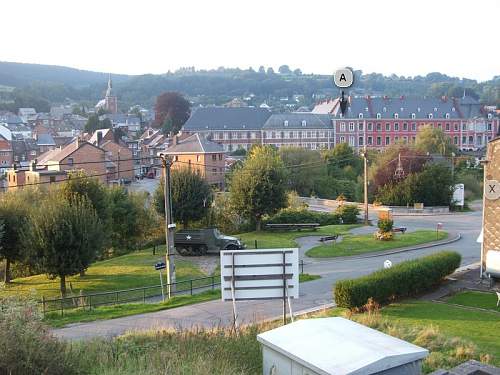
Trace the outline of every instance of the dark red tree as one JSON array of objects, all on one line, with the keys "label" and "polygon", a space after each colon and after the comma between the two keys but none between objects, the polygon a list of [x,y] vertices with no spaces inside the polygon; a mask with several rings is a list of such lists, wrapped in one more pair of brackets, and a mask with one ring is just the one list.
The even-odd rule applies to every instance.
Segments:
[{"label": "dark red tree", "polygon": [[183,97],[179,92],[166,92],[158,95],[155,107],[155,123],[156,127],[162,127],[164,133],[177,134],[189,117],[191,112],[190,102]]}]

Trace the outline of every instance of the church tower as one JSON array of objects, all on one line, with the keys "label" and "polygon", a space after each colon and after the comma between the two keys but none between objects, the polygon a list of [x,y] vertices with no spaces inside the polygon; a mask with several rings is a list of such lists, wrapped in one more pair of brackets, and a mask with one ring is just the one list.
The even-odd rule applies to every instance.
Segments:
[{"label": "church tower", "polygon": [[108,82],[108,86],[106,92],[104,108],[108,111],[113,114],[116,114],[118,111],[117,102],[117,98],[112,92],[112,84],[111,75],[109,75]]}]

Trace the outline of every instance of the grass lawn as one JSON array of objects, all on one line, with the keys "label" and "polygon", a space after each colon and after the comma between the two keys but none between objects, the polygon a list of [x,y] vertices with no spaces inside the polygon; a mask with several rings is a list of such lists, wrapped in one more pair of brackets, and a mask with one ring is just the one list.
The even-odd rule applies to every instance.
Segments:
[{"label": "grass lawn", "polygon": [[[76,295],[82,290],[84,294],[150,286],[159,285],[159,273],[154,268],[154,264],[162,259],[161,253],[152,254],[152,249],[146,249],[107,260],[97,262],[90,266],[83,278],[78,275],[67,278],[68,294],[70,285]],[[59,297],[59,279],[49,280],[45,274],[15,279],[11,284],[0,289],[0,296],[19,295],[32,296],[38,299],[42,297]],[[189,261],[176,260],[176,276],[178,281],[206,276],[199,268]]]},{"label": "grass lawn", "polygon": [[[436,232],[433,230],[419,230],[403,234],[396,233],[393,240],[389,241],[381,241],[374,238],[373,234],[359,235],[345,234],[341,241],[337,243],[326,244],[315,247],[307,251],[306,255],[310,257],[320,258],[356,255],[377,251],[387,250],[405,247],[436,241]],[[448,233],[440,230],[438,240],[444,239],[448,237]]]},{"label": "grass lawn", "polygon": [[133,303],[110,306],[101,306],[90,310],[75,309],[66,311],[62,317],[59,312],[53,312],[46,314],[44,321],[53,327],[61,327],[71,323],[84,322],[89,322],[97,320],[110,319],[139,314],[152,312],[174,308],[221,298],[220,289],[216,289],[202,292],[194,295],[184,295],[173,297],[165,302],[145,304],[143,303]]},{"label": "grass lawn", "polygon": [[439,331],[449,336],[454,336],[469,340],[479,348],[481,352],[487,353],[493,355],[493,363],[498,366],[500,363],[500,313],[466,309],[446,304],[419,301],[394,304],[382,309],[380,314],[390,319],[401,323],[405,325],[415,325],[423,327],[433,326],[437,327]]},{"label": "grass lawn", "polygon": [[465,291],[453,295],[446,299],[447,302],[460,305],[472,307],[476,307],[496,311],[500,313],[500,306],[498,307],[496,306],[497,302],[497,297],[496,293],[492,292]]},{"label": "grass lawn", "polygon": [[235,236],[241,239],[246,245],[249,250],[255,248],[255,240],[257,240],[257,247],[261,249],[272,248],[281,248],[296,247],[297,245],[295,239],[299,237],[312,236],[321,236],[337,234],[345,234],[351,229],[361,226],[358,224],[348,224],[344,225],[331,225],[320,227],[315,231],[313,230],[289,231],[273,231],[249,232],[236,235]]},{"label": "grass lawn", "polygon": [[299,274],[299,282],[306,282],[316,280],[321,278],[321,276],[319,275],[309,274],[305,273],[303,274]]}]

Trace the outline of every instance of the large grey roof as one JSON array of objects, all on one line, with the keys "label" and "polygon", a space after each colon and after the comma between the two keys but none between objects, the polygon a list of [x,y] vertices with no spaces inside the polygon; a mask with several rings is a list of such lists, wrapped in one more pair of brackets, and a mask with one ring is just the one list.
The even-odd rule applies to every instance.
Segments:
[{"label": "large grey roof", "polygon": [[[398,98],[380,97],[350,97],[350,100],[347,112],[344,117],[349,119],[360,118],[361,113],[363,118],[376,118],[378,113],[382,119],[394,119],[396,113],[400,119],[411,119],[413,113],[416,119],[428,119],[431,113],[433,119],[446,119],[447,115],[449,119],[456,119],[476,117],[482,115],[481,106],[477,101],[469,97],[460,99],[448,98],[410,98],[402,97]],[[332,115],[337,118],[340,118],[340,112],[337,108]]]},{"label": "large grey roof", "polygon": [[167,150],[166,154],[175,154],[206,153],[223,153],[224,151],[223,147],[217,143],[208,140],[204,137],[196,133],[182,140],[179,140],[177,144],[170,146]]},{"label": "large grey roof", "polygon": [[264,108],[253,108],[251,107],[237,108],[215,107],[197,108],[184,125],[182,130],[189,131],[228,130],[260,130],[266,121],[271,115],[270,111]]},{"label": "large grey roof", "polygon": [[281,129],[290,128],[294,129],[303,128],[311,128],[315,129],[322,128],[331,128],[331,116],[326,114],[302,113],[293,112],[295,113],[275,114],[271,115],[263,126],[264,129]]}]

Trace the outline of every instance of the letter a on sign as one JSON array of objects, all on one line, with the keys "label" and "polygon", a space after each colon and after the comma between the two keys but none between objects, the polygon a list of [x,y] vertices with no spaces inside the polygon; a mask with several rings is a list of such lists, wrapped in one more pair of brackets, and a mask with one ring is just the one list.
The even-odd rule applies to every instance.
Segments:
[{"label": "letter a on sign", "polygon": [[341,74],[340,81],[344,81],[347,82],[347,80],[345,76],[345,74]]}]

